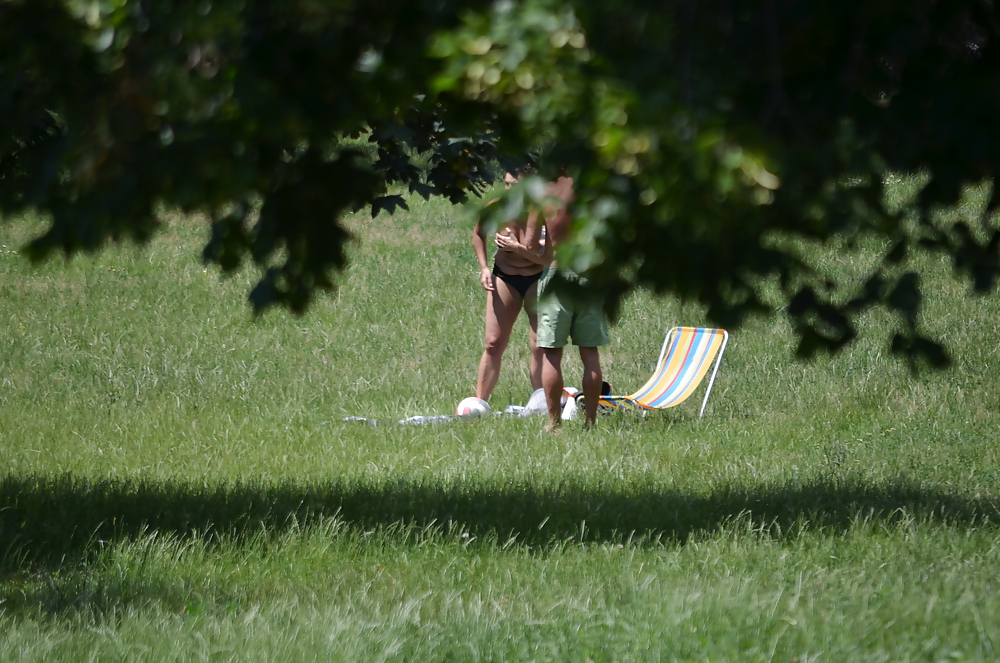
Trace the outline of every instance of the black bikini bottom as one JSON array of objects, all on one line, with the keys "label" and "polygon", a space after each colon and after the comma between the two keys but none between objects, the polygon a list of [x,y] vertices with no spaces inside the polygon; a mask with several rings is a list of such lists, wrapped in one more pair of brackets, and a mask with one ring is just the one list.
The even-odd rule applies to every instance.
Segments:
[{"label": "black bikini bottom", "polygon": [[542,272],[530,275],[511,275],[504,272],[495,264],[491,274],[501,279],[520,294],[523,300],[529,288],[540,279]]}]

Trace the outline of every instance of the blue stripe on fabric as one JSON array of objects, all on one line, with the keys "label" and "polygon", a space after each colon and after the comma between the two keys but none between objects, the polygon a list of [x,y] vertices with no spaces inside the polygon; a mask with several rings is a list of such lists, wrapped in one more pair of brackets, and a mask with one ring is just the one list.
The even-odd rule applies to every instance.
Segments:
[{"label": "blue stripe on fabric", "polygon": [[651,406],[656,408],[665,407],[674,402],[677,396],[684,393],[691,384],[706,360],[713,336],[701,328],[695,332],[690,352],[680,370],[678,377],[671,386],[660,398],[653,402]]},{"label": "blue stripe on fabric", "polygon": [[653,381],[652,386],[641,393],[633,394],[633,399],[638,400],[644,398],[653,390],[662,378],[667,366],[669,365],[679,346],[683,333],[679,331],[675,336],[661,365],[659,366],[655,381]]}]

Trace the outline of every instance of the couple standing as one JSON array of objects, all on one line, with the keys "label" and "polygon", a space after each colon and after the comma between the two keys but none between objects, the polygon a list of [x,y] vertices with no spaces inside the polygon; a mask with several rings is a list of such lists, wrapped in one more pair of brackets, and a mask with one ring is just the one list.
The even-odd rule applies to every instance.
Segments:
[{"label": "couple standing", "polygon": [[[480,281],[487,294],[484,352],[480,361],[476,391],[477,397],[488,401],[499,376],[503,353],[508,343],[514,323],[522,308],[526,310],[530,327],[531,356],[530,375],[533,389],[544,388],[549,418],[548,432],[561,427],[561,398],[563,394],[562,351],[570,337],[578,347],[583,365],[583,392],[585,399],[585,429],[594,427],[602,380],[598,347],[607,344],[609,339],[600,297],[571,297],[545,291],[555,274],[559,243],[567,237],[572,222],[567,207],[573,201],[573,179],[561,176],[547,185],[551,204],[542,210],[534,209],[524,219],[506,223],[494,236],[497,247],[493,269],[489,269],[486,251],[487,241],[480,223],[476,225],[472,240],[480,271]],[[507,188],[517,182],[517,176],[507,173],[504,180]],[[564,278],[582,282],[582,278],[563,268]]]}]

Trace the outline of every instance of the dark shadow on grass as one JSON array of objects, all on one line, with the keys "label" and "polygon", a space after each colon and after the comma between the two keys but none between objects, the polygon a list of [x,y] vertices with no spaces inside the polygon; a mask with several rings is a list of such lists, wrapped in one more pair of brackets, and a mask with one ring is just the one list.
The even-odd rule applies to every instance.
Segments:
[{"label": "dark shadow on grass", "polygon": [[971,498],[902,481],[877,486],[836,478],[794,484],[753,486],[720,490],[708,495],[692,495],[651,486],[625,488],[566,482],[560,485],[417,482],[398,481],[377,486],[341,481],[310,485],[297,484],[257,485],[244,483],[208,484],[124,480],[9,476],[0,481],[0,571],[10,574],[83,562],[106,542],[152,533],[209,539],[219,535],[238,538],[285,530],[335,515],[349,527],[368,529],[400,523],[424,527],[435,524],[447,531],[452,523],[484,540],[506,541],[513,535],[522,545],[541,545],[568,539],[598,542],[634,539],[684,542],[693,535],[712,532],[735,517],[746,519],[771,536],[788,536],[793,529],[847,529],[859,516],[888,523],[906,517],[943,522],[960,527],[1000,524],[1000,501],[990,498]]}]

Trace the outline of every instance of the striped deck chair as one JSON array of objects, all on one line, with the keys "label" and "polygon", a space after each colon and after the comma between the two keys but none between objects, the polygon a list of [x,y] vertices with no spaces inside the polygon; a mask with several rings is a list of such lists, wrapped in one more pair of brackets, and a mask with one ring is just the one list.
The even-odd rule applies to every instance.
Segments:
[{"label": "striped deck chair", "polygon": [[645,385],[631,396],[601,396],[600,405],[623,410],[644,412],[673,407],[686,400],[700,384],[715,359],[714,365],[698,418],[703,415],[728,339],[728,332],[721,329],[686,327],[676,327],[668,331],[657,364],[657,369]]}]

